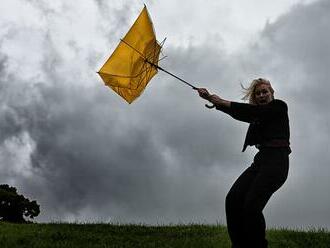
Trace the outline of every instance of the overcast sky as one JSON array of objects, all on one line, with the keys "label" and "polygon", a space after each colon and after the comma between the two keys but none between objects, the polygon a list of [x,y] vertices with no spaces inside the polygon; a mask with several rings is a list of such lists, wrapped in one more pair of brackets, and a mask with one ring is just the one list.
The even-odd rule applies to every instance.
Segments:
[{"label": "overcast sky", "polygon": [[204,87],[228,100],[241,101],[240,83],[247,85],[255,77],[266,77],[272,82],[276,97],[288,102],[291,131],[292,150],[289,177],[286,183],[271,199],[264,211],[269,227],[285,227],[298,228],[321,227],[330,228],[330,158],[329,154],[330,138],[329,94],[330,90],[330,1],[326,0],[250,0],[137,1],[83,0],[79,2],[35,0],[5,0],[1,2],[0,19],[0,184],[9,183],[30,199],[36,199],[41,206],[41,214],[36,220],[42,222],[57,221],[142,223],[153,224],[184,223],[225,223],[224,203],[226,194],[234,181],[251,162],[256,151],[252,146],[245,153],[241,152],[247,126],[218,111],[206,109],[203,100],[190,88],[161,72],[154,77],[140,98],[129,105],[105,85],[96,73],[128,30],[146,3],[159,40],[167,39],[163,49],[165,58],[160,65],[199,87]]}]

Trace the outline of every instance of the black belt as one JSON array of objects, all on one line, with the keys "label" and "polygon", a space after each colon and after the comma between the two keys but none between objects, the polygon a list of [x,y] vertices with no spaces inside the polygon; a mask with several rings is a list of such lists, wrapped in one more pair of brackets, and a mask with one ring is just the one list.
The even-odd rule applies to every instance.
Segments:
[{"label": "black belt", "polygon": [[289,141],[288,140],[280,139],[274,139],[272,140],[266,141],[261,144],[256,144],[256,146],[258,149],[263,148],[272,147],[276,148],[277,147],[289,147],[290,145]]}]

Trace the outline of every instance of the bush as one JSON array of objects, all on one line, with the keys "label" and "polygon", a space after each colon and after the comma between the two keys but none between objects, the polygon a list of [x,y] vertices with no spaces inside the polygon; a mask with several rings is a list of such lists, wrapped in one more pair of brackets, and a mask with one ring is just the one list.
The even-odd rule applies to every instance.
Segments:
[{"label": "bush", "polygon": [[40,207],[36,201],[31,201],[23,196],[17,193],[17,189],[6,184],[2,184],[0,187],[0,220],[4,221],[16,223],[23,223],[27,222],[23,217],[33,218],[39,215],[40,211]]}]

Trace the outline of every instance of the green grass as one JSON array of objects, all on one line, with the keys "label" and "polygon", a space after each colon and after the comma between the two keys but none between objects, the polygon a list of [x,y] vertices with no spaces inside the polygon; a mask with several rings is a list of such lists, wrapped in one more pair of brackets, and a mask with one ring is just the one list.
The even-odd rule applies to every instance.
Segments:
[{"label": "green grass", "polygon": [[[147,247],[167,248],[174,247],[181,248],[185,247],[194,248],[212,247],[225,248],[230,248],[230,243],[226,227],[219,225],[181,225],[159,226],[133,225],[93,224],[18,224],[0,223],[0,248],[28,248],[51,247],[66,248],[73,247],[77,248],[81,247],[92,248]],[[268,230],[267,233],[270,248],[330,248],[330,233],[324,230],[297,231],[281,229],[283,230]]]}]

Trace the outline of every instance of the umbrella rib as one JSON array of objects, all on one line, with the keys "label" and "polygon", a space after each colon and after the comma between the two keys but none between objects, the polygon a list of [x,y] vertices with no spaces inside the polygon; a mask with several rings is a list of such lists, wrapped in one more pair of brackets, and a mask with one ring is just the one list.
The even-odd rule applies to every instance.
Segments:
[{"label": "umbrella rib", "polygon": [[146,69],[141,69],[141,71],[133,76],[128,76],[115,74],[107,73],[106,74],[114,77],[129,78],[135,78],[139,76],[146,71],[150,69],[148,68]]},{"label": "umbrella rib", "polygon": [[[147,73],[148,75],[150,70],[151,72],[151,67],[149,68],[145,65],[147,65],[146,63],[142,66],[146,68],[142,68],[141,71],[140,75],[142,75],[142,77],[140,77],[140,79],[137,85],[136,89],[140,87],[140,86],[143,82],[145,79],[146,77],[147,79]],[[143,73],[144,72],[146,73]]]},{"label": "umbrella rib", "polygon": [[142,58],[146,59],[146,57],[138,50],[125,41],[126,40],[120,39],[122,42],[131,48],[139,54]]},{"label": "umbrella rib", "polygon": [[[147,57],[146,57],[138,50],[125,41],[126,40],[120,39],[122,42],[131,48],[135,51],[144,59],[145,59],[145,62],[147,62],[151,65],[157,68],[157,65],[149,61]],[[137,74],[132,76],[130,76],[115,74],[107,73],[107,74],[115,77],[130,78],[134,78],[139,76],[145,71],[141,70],[142,71]],[[154,54],[150,54],[152,55],[150,56],[155,55],[152,57],[156,57],[156,55]],[[157,49],[152,49],[154,50],[153,53],[155,53],[155,50]],[[144,70],[147,71],[147,69]]]},{"label": "umbrella rib", "polygon": [[[147,68],[142,68],[140,72],[134,76],[122,76],[111,74],[107,74],[115,77],[130,78],[137,78],[137,77],[142,75],[142,74],[146,73],[151,70],[151,67],[149,67],[149,68],[145,66]],[[125,87],[121,86],[120,88],[124,88],[136,90],[141,84],[141,83],[143,80],[143,79],[138,83],[137,87],[132,88],[131,84],[129,87]],[[106,82],[109,83],[111,85],[110,81]],[[116,87],[118,87],[117,85]]]}]

